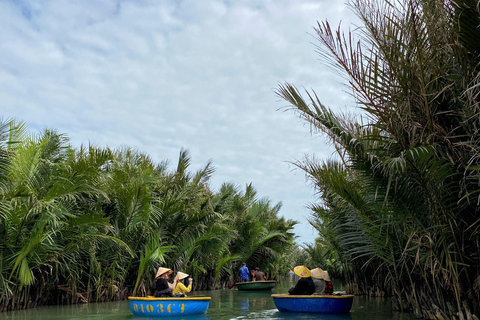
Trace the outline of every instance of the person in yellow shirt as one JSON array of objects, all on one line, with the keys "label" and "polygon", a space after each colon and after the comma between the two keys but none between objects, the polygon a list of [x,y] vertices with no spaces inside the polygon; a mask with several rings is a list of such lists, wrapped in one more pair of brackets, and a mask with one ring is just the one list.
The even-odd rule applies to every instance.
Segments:
[{"label": "person in yellow shirt", "polygon": [[181,272],[177,272],[177,274],[176,278],[178,278],[178,281],[175,288],[172,293],[175,296],[181,296],[180,293],[183,293],[185,297],[187,292],[188,294],[192,289],[192,285],[193,279],[191,278],[188,279],[189,283],[190,284],[186,287],[182,282],[182,280],[188,277],[189,275],[185,273]]}]

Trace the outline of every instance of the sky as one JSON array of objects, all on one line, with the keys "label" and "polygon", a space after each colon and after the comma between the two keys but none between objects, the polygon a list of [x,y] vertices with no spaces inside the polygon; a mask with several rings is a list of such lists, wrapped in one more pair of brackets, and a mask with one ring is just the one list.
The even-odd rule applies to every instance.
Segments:
[{"label": "sky", "polygon": [[283,203],[279,215],[299,222],[295,229],[298,243],[313,243],[317,234],[306,222],[310,215],[308,205],[316,201],[315,192],[303,173],[292,164],[308,155],[327,160],[333,156],[333,149],[324,136],[310,133],[310,127],[274,93],[280,83],[289,82],[300,88],[314,89],[326,107],[341,112],[355,107],[352,98],[347,94],[341,80],[322,62],[316,51],[315,24],[327,20],[335,29],[341,21],[344,31],[352,27],[356,20],[352,10],[341,1],[321,0],[281,0],[123,1],[97,0],[85,1],[39,0],[17,1],[0,0],[0,118],[24,121],[32,133],[52,128],[68,136],[74,146],[91,144],[115,149],[126,146],[147,154],[155,161],[169,160],[173,171],[181,149],[188,150],[192,159],[190,169],[192,173],[202,168],[211,160],[216,169],[210,184],[216,192],[224,182],[236,184],[242,191],[249,182],[255,187],[260,198],[269,198],[272,204]]}]

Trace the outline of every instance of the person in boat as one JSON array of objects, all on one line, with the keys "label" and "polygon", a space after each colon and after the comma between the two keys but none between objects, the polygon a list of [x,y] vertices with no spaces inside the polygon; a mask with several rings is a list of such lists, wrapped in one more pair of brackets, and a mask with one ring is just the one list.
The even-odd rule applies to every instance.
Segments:
[{"label": "person in boat", "polygon": [[172,292],[173,296],[177,297],[187,297],[186,293],[189,293],[192,289],[192,285],[193,279],[191,278],[188,279],[190,285],[186,286],[182,283],[182,280],[187,278],[189,275],[185,273],[181,272],[177,272],[177,275],[178,281],[175,288]]},{"label": "person in boat", "polygon": [[314,295],[323,295],[325,290],[325,288],[324,271],[319,267],[314,269],[310,270],[313,282],[314,282],[315,288]]},{"label": "person in boat", "polygon": [[328,271],[324,270],[323,273],[323,277],[325,281],[325,285],[324,294],[328,295],[333,294],[334,290],[333,288],[333,284],[331,281]]},{"label": "person in boat", "polygon": [[248,282],[249,280],[249,269],[247,267],[245,261],[242,265],[242,266],[239,271],[239,272],[241,279],[242,282]]},{"label": "person in boat", "polygon": [[288,292],[291,295],[312,295],[315,291],[315,285],[312,279],[310,270],[305,266],[297,266],[294,268],[294,272],[297,276],[301,277],[300,278],[295,286],[291,288]]},{"label": "person in boat", "polygon": [[253,279],[255,281],[265,281],[265,277],[263,272],[257,267],[255,269],[255,273]]},{"label": "person in boat", "polygon": [[156,278],[155,277],[156,282],[155,293],[155,297],[171,297],[173,296],[172,292],[173,290],[176,286],[178,280],[176,276],[173,284],[169,283],[168,280],[169,276],[174,272],[171,269],[167,268],[159,267],[157,271]]}]

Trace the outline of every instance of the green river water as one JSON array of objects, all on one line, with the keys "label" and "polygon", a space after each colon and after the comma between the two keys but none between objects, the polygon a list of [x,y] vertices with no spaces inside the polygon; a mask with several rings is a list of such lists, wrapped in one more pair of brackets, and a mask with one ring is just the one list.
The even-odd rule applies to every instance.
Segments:
[{"label": "green river water", "polygon": [[[285,281],[280,283],[270,292],[251,292],[239,291],[235,289],[229,290],[200,291],[191,293],[190,296],[203,295],[212,297],[207,314],[199,316],[189,316],[169,317],[175,320],[208,320],[241,319],[267,319],[340,320],[412,320],[417,319],[408,313],[400,313],[392,311],[390,300],[386,298],[355,297],[350,314],[333,315],[286,313],[279,312],[276,308],[270,293],[284,293],[296,283]],[[56,306],[40,307],[33,309],[0,313],[0,320],[91,320],[96,319],[127,320],[170,319],[166,317],[157,318],[145,317],[136,317],[131,313],[128,301],[120,301],[105,303],[94,303],[78,305]],[[342,287],[334,282],[336,291],[342,291]]]}]

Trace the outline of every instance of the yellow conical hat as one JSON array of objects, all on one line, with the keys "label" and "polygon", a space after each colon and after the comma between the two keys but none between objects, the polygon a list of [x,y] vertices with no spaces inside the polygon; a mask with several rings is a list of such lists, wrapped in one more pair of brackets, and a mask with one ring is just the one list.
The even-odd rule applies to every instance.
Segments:
[{"label": "yellow conical hat", "polygon": [[310,269],[311,275],[312,277],[318,279],[324,279],[324,271],[319,267],[311,270]]},{"label": "yellow conical hat", "polygon": [[310,277],[311,275],[310,270],[305,266],[296,266],[294,269],[294,273],[300,277],[305,278]]}]

